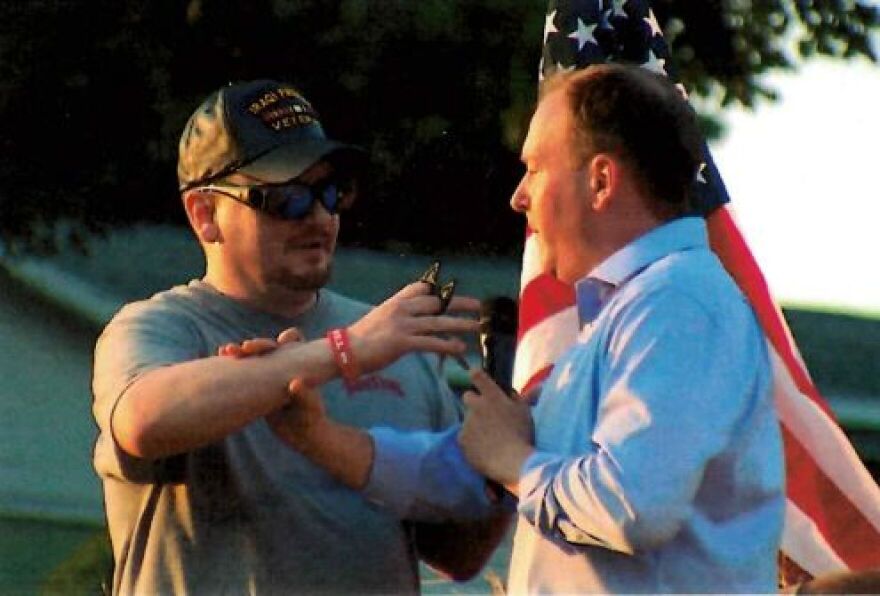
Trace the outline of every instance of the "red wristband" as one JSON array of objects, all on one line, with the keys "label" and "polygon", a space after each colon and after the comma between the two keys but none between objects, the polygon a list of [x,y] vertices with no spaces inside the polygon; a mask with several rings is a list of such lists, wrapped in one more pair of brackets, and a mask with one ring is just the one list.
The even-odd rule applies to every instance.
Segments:
[{"label": "red wristband", "polygon": [[351,384],[361,375],[353,354],[347,331],[345,328],[336,328],[328,331],[326,336],[328,340],[334,359],[346,384]]}]

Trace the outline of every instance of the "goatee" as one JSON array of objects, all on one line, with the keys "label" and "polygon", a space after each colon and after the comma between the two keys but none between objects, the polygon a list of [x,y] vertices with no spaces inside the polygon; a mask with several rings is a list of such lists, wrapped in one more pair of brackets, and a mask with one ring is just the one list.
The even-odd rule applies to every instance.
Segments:
[{"label": "goatee", "polygon": [[315,268],[310,271],[302,273],[282,272],[277,280],[278,284],[284,286],[289,290],[294,290],[298,291],[305,290],[318,290],[322,288],[329,282],[332,272],[332,264],[324,268]]}]

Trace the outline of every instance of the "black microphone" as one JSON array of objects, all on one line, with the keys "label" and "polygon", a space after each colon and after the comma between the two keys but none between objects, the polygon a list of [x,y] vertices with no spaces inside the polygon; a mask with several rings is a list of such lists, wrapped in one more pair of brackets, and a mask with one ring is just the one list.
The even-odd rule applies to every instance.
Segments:
[{"label": "black microphone", "polygon": [[505,295],[484,300],[481,305],[479,338],[482,364],[483,368],[491,377],[506,393],[511,394],[513,367],[516,344],[517,313],[517,303]]},{"label": "black microphone", "polygon": [[[502,390],[509,396],[515,396],[512,386],[513,365],[515,352],[518,309],[515,301],[505,295],[483,300],[481,304],[479,339],[482,367]],[[493,480],[487,480],[486,487],[490,500],[496,503],[501,501],[505,493],[504,487]]]}]

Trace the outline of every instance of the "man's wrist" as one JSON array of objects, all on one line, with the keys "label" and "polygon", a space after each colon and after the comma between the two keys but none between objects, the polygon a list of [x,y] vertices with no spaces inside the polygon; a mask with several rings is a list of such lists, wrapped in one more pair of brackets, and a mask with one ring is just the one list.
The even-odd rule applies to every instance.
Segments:
[{"label": "man's wrist", "polygon": [[320,418],[299,424],[295,424],[291,427],[289,436],[291,445],[304,456],[313,460],[322,458],[323,448],[323,441],[332,436],[334,422],[325,416]]},{"label": "man's wrist", "polygon": [[346,328],[335,328],[328,330],[326,336],[332,356],[342,377],[347,384],[354,383],[361,374],[359,363],[355,357],[348,332]]},{"label": "man's wrist", "polygon": [[302,445],[297,448],[304,456],[324,469],[345,485],[355,490],[362,490],[369,480],[374,458],[375,447],[371,436],[364,430],[336,422],[329,418],[325,417],[308,426],[301,435]]},{"label": "man's wrist", "polygon": [[299,377],[312,386],[317,387],[339,376],[339,372],[326,336],[303,344],[285,345],[265,356],[274,360],[274,370],[278,377],[280,386],[286,388],[291,379]]},{"label": "man's wrist", "polygon": [[501,477],[496,479],[501,484],[510,492],[517,496],[519,483],[524,466],[529,459],[535,452],[535,449],[531,444],[523,443],[511,447],[511,451],[508,457],[507,462],[502,472]]}]

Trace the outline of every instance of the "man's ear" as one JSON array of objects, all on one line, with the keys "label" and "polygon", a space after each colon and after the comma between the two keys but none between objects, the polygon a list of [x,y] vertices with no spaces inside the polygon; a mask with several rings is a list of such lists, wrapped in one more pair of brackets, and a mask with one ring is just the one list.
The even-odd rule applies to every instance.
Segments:
[{"label": "man's ear", "polygon": [[616,193],[619,185],[620,166],[614,158],[607,154],[599,153],[590,160],[588,168],[589,185],[592,195],[591,208],[597,211],[601,211],[607,208],[610,201]]},{"label": "man's ear", "polygon": [[198,237],[203,244],[210,244],[220,241],[221,237],[220,229],[216,222],[215,211],[215,205],[211,197],[208,193],[191,190],[184,195],[184,205],[190,224]]}]

